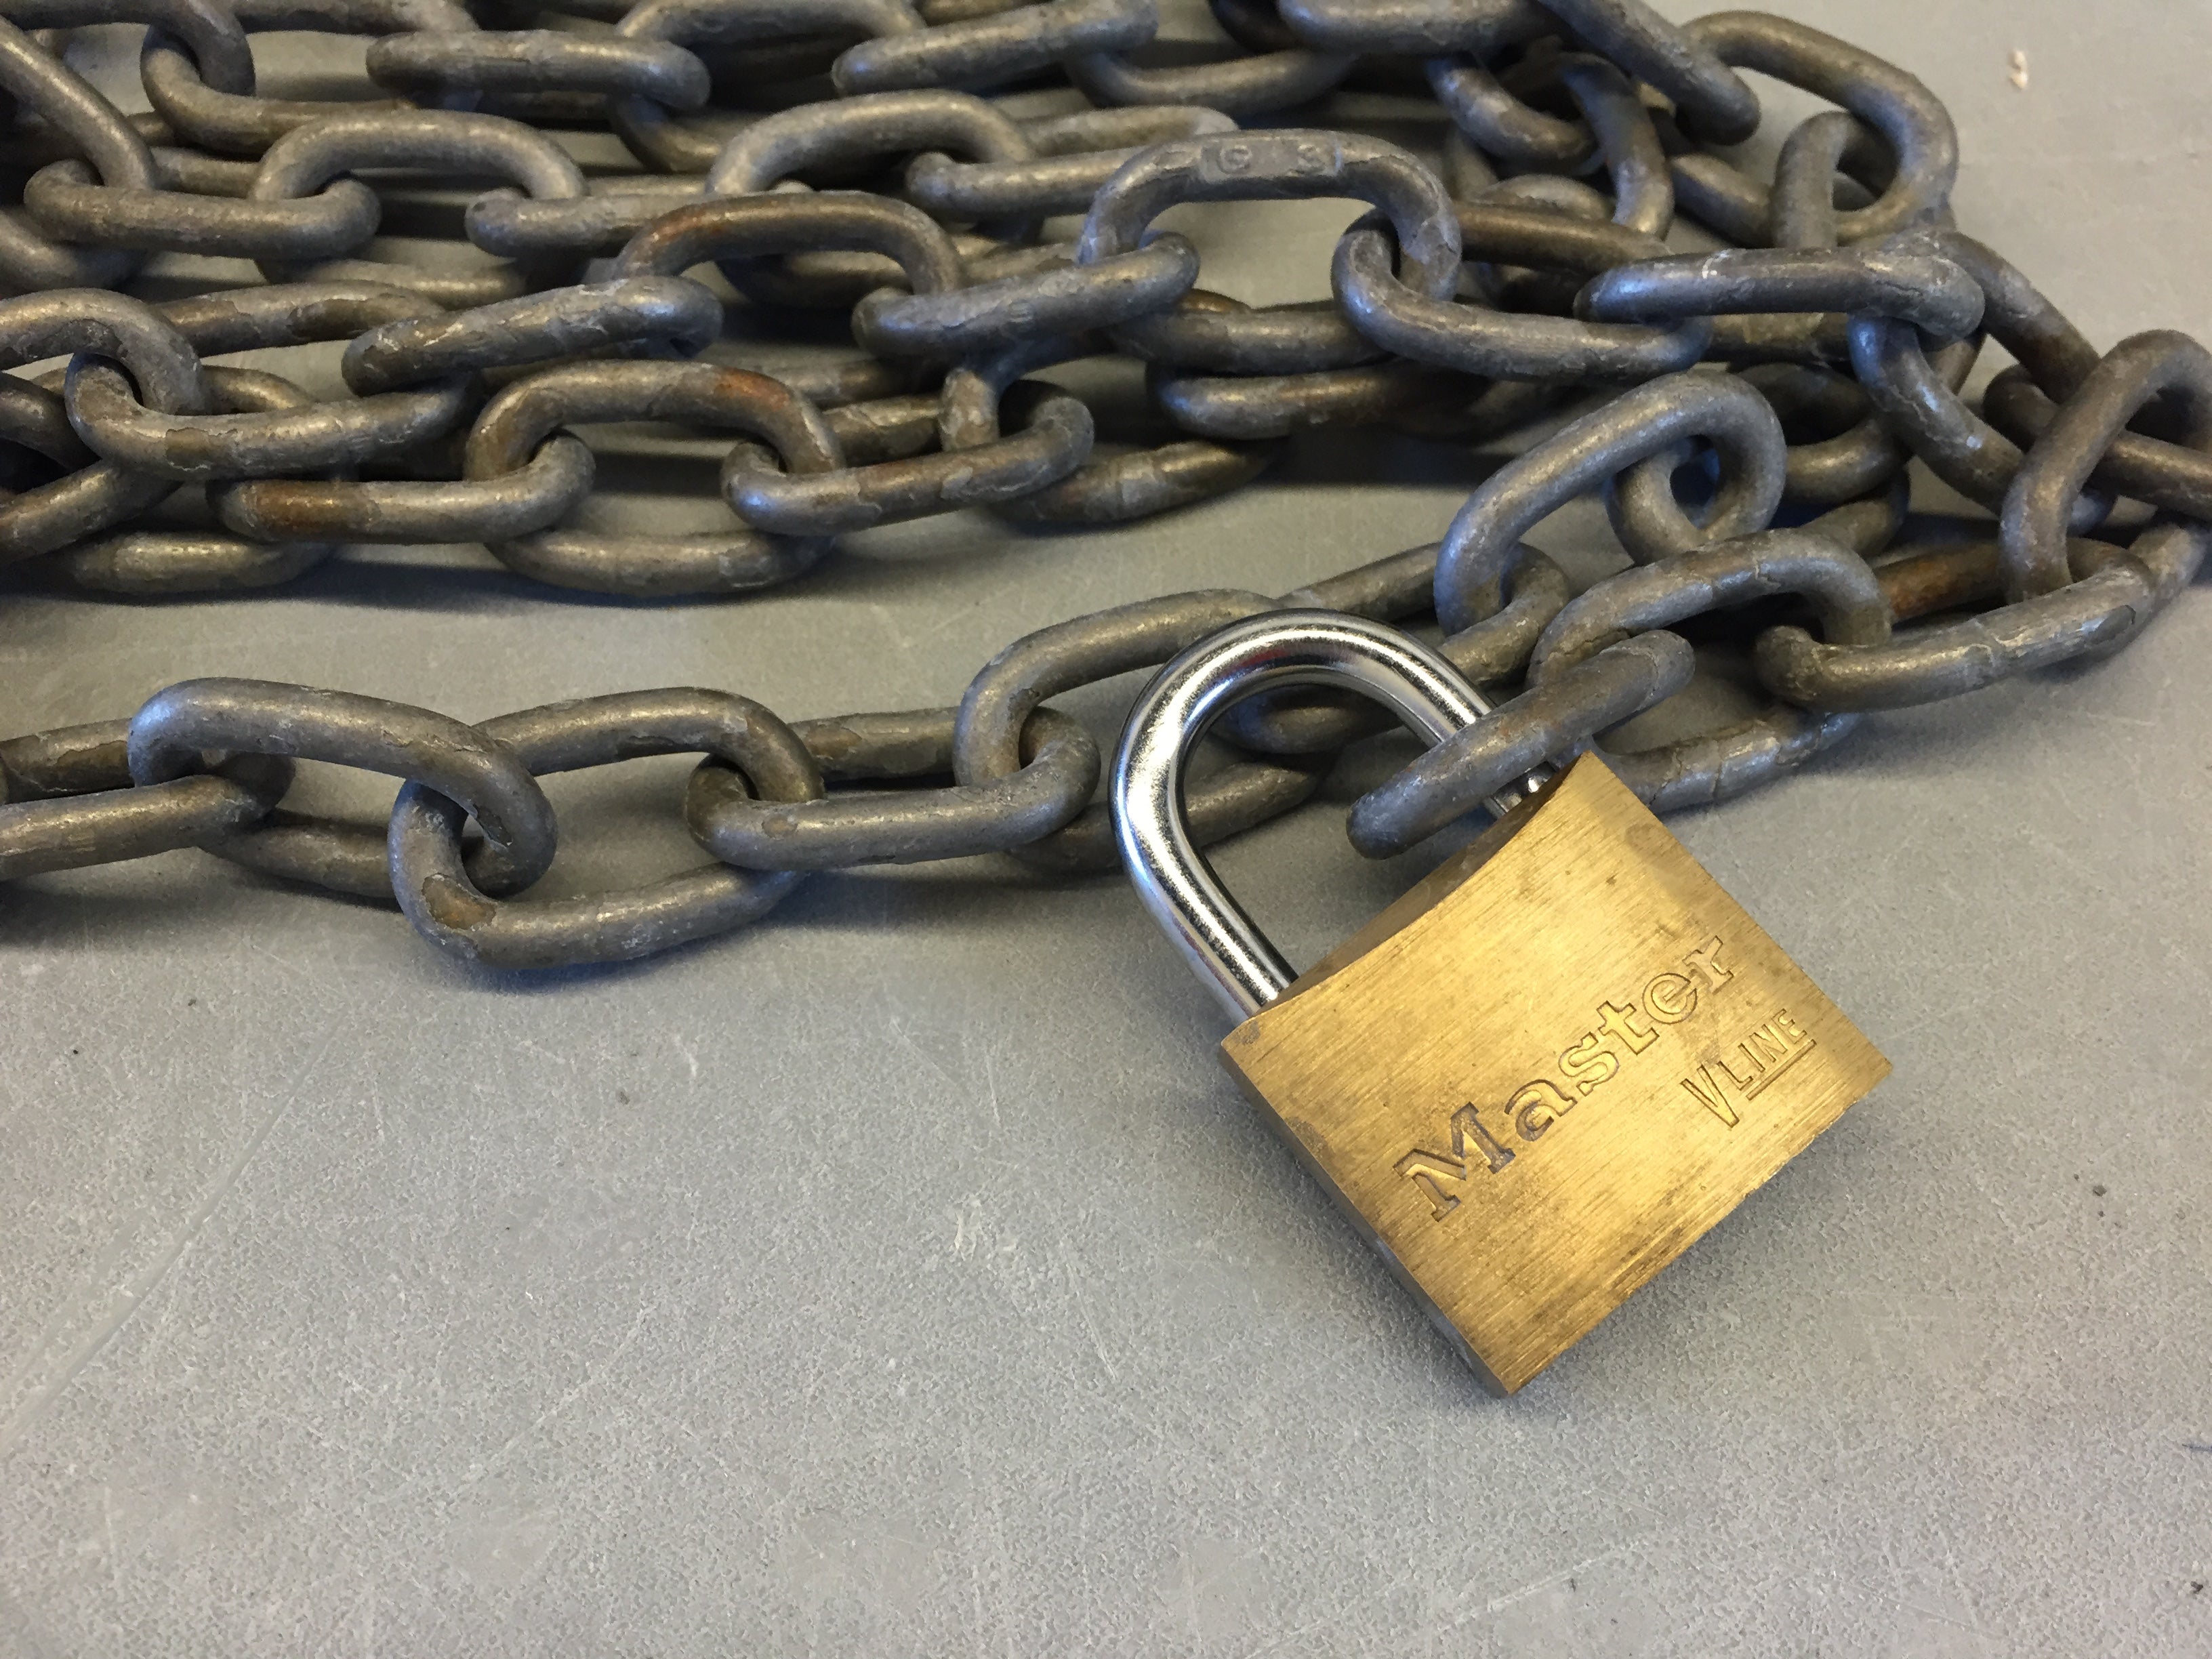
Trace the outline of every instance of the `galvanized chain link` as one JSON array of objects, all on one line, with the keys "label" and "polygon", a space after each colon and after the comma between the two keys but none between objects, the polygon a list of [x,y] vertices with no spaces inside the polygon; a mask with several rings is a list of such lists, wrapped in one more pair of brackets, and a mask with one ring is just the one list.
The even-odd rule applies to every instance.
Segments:
[{"label": "galvanized chain link", "polygon": [[[0,741],[0,879],[198,847],[283,879],[391,901],[441,948],[504,969],[632,957],[754,921],[811,871],[1003,853],[1051,874],[1110,867],[1098,739],[1052,700],[1156,664],[1230,622],[1291,605],[1442,626],[1442,650],[1499,706],[1358,800],[1349,833],[1373,857],[1414,846],[1543,761],[1596,747],[1658,808],[1741,793],[1844,738],[1865,711],[1928,702],[2128,642],[2193,578],[2212,544],[2212,355],[2179,334],[2143,333],[2101,355],[2013,265],[1949,222],[1960,142],[1947,112],[1911,74],[1811,27],[1751,11],[1669,24],[1639,0],[1212,0],[1230,47],[1207,62],[1164,52],[1149,0],[1,0],[0,337],[0,561],[133,596],[281,584],[351,543],[476,543],[527,580],[633,596],[733,593],[799,577],[857,530],[976,506],[1029,522],[1125,523],[1237,489],[1307,426],[1364,422],[1464,445],[1586,404],[1477,488],[1442,538],[1278,597],[1227,589],[1166,595],[1055,624],[1008,645],[948,708],[790,721],[732,691],[632,690],[467,723],[380,699],[239,678],[173,684],[130,717]],[[668,752],[700,754],[682,812],[710,864],[634,890],[556,901],[532,895],[559,836],[538,776]],[[1222,720],[1218,764],[1189,785],[1196,836],[1231,836],[1309,799],[1341,750],[1388,722],[1343,693],[1262,696]],[[1153,222],[1179,204],[1322,197],[1370,203],[1328,260],[1329,301],[1253,308],[1205,289],[1194,245]],[[577,428],[623,420],[725,431],[726,531],[670,537],[577,529],[596,465]],[[1681,691],[1698,667],[1692,641],[1742,656],[1772,700],[1757,717],[1660,747],[1623,748],[1616,729]],[[251,36],[281,28],[367,39],[371,101],[295,101],[259,89]],[[1172,441],[1106,446],[1084,400],[1038,372],[1115,355],[1138,362]],[[1522,537],[1564,503],[1599,493],[1631,566],[1582,592]],[[402,787],[385,823],[318,820],[283,805],[297,757],[389,773]],[[468,193],[459,225],[477,263],[393,261],[377,238],[424,183]],[[138,22],[146,112],[129,116],[61,58],[62,30]],[[773,368],[725,338],[733,295],[755,339],[793,312],[848,317],[857,354]],[[1911,459],[1996,516],[1982,544],[1899,545]],[[1431,100],[1432,157],[1310,114],[1339,87]],[[1785,136],[1771,181],[1721,155],[1762,122],[1752,71],[1833,104]],[[263,280],[149,303],[128,292],[148,259],[170,252],[252,262]],[[308,343],[329,346],[349,395],[329,399],[217,357]],[[600,131],[628,147],[634,170],[588,178],[563,139]],[[1974,410],[1960,392],[1987,337],[2016,358]],[[185,531],[149,514],[179,490],[203,493],[214,528]]]}]

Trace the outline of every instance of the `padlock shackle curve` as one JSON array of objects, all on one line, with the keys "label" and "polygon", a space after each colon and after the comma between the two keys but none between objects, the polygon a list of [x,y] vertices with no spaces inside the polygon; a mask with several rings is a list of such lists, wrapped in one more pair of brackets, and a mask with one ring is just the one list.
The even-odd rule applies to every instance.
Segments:
[{"label": "padlock shackle curve", "polygon": [[[1342,686],[1370,696],[1433,744],[1491,712],[1492,706],[1445,659],[1395,629],[1349,614],[1309,609],[1269,612],[1237,622],[1197,642],[1167,664],[1133,707],[1115,759],[1109,793],[1116,844],[1139,900],[1233,1018],[1242,1022],[1280,996],[1297,973],[1221,884],[1188,834],[1181,776],[1187,752],[1229,707],[1261,690],[1296,685]],[[1523,790],[1490,801],[1501,815],[1520,801]]]}]

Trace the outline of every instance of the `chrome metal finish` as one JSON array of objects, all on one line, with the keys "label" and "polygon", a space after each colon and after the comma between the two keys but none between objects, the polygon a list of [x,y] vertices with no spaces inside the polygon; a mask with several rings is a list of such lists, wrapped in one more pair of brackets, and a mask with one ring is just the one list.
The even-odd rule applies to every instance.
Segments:
[{"label": "chrome metal finish", "polygon": [[[1293,686],[1348,685],[1383,704],[1434,743],[1492,713],[1492,705],[1438,654],[1389,626],[1331,611],[1296,610],[1268,613],[1231,624],[1171,660],[1136,702],[1124,732],[1112,775],[1111,799],[1116,842],[1139,897],[1232,1017],[1242,1021],[1277,998],[1295,977],[1295,971],[1220,884],[1194,844],[1184,821],[1182,770],[1188,750],[1229,707],[1261,690]],[[1488,807],[1502,816],[1548,780],[1538,771],[1518,789],[1490,798]]]}]

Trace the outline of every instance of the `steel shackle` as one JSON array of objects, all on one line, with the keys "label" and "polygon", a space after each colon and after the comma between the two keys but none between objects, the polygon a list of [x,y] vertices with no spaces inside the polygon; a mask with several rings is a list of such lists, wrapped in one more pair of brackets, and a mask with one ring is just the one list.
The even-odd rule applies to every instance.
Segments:
[{"label": "steel shackle", "polygon": [[[1300,685],[1341,685],[1371,696],[1434,744],[1491,712],[1492,707],[1446,659],[1395,629],[1349,614],[1310,609],[1267,612],[1234,623],[1191,646],[1165,665],[1133,706],[1115,757],[1110,794],[1116,845],[1141,902],[1233,1018],[1242,1022],[1279,997],[1297,976],[1295,971],[1220,884],[1189,837],[1182,802],[1182,774],[1186,753],[1227,708],[1263,690]],[[1547,773],[1486,803],[1501,816],[1542,784]]]}]

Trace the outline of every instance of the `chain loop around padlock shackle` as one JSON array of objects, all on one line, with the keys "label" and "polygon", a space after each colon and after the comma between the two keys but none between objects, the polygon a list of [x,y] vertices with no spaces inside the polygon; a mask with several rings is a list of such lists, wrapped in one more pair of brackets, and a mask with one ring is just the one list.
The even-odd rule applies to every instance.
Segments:
[{"label": "chain loop around padlock shackle", "polygon": [[[1237,702],[1261,690],[1295,686],[1344,686],[1376,698],[1433,744],[1492,712],[1492,705],[1439,654],[1388,625],[1329,611],[1292,610],[1263,614],[1229,626],[1192,646],[1168,664],[1133,706],[1115,759],[1109,791],[1116,842],[1139,898],[1232,1017],[1242,1022],[1279,997],[1297,976],[1292,968],[1220,884],[1194,845],[1185,821],[1182,781],[1184,758],[1218,716]],[[1548,780],[1540,771],[1486,804],[1502,817]]]}]

